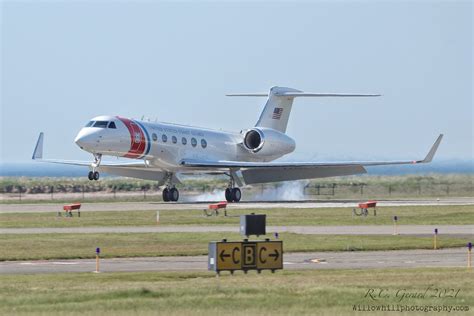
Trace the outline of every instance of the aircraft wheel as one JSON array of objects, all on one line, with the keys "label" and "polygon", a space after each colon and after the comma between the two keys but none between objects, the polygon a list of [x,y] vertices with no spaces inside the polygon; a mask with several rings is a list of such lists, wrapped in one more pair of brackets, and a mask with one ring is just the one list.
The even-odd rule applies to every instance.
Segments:
[{"label": "aircraft wheel", "polygon": [[89,171],[88,175],[88,179],[92,181],[93,179],[94,181],[94,173],[91,171]]},{"label": "aircraft wheel", "polygon": [[227,201],[228,202],[232,202],[233,200],[232,194],[232,190],[231,188],[227,188],[225,191],[225,197]]},{"label": "aircraft wheel", "polygon": [[93,171],[93,179],[95,180],[99,180],[100,175],[99,172],[95,171],[94,173]]},{"label": "aircraft wheel", "polygon": [[232,191],[232,198],[233,202],[239,202],[241,198],[241,190],[238,188],[233,188]]},{"label": "aircraft wheel", "polygon": [[169,197],[170,201],[176,201],[174,202],[178,201],[179,197],[179,193],[178,189],[174,188],[171,188],[169,191]]},{"label": "aircraft wheel", "polygon": [[165,188],[162,193],[162,197],[164,202],[169,202],[170,200],[170,190],[167,188]]}]

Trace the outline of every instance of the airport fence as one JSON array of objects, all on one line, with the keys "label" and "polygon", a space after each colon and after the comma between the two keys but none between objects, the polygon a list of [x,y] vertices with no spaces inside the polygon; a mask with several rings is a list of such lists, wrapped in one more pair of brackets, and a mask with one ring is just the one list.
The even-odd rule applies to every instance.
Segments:
[{"label": "airport fence", "polygon": [[[279,200],[328,199],[359,198],[368,199],[414,197],[470,197],[474,196],[473,182],[474,176],[460,179],[447,181],[442,181],[438,178],[420,177],[403,179],[386,177],[379,179],[370,178],[365,182],[354,182],[350,179],[341,180],[337,182],[329,182],[303,181],[249,186],[243,188],[244,196],[259,200]],[[157,183],[151,182],[120,182],[108,181],[88,183],[77,183],[73,181],[61,183],[51,181],[43,185],[37,181],[27,182],[21,184],[8,182],[0,184],[1,199],[3,202],[14,201],[51,200],[161,200],[161,190]],[[222,200],[225,182],[206,182],[192,181],[191,183],[180,187],[181,196],[200,196],[202,200]]]},{"label": "airport fence", "polygon": [[411,184],[376,184],[378,185],[364,183],[350,184],[333,183],[331,184],[309,184],[304,187],[304,196],[330,196],[334,197],[338,196],[355,197],[368,197],[372,196],[377,197],[414,197],[418,196],[421,197],[425,196],[429,197],[464,196],[473,196],[473,185],[468,185],[460,183],[450,183],[428,184],[415,183]]}]

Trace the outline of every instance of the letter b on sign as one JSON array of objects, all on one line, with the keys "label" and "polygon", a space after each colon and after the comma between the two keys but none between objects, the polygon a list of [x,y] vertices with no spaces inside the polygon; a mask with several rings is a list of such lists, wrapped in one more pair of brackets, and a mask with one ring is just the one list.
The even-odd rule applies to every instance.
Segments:
[{"label": "letter b on sign", "polygon": [[247,268],[255,267],[256,265],[256,255],[255,257],[256,249],[256,245],[254,244],[244,244],[243,247],[243,267],[249,267]]}]

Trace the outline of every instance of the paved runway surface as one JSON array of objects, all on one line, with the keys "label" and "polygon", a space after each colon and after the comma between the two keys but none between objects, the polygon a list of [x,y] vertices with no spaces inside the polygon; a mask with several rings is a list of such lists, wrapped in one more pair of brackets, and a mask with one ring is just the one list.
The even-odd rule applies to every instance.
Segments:
[{"label": "paved runway surface", "polygon": [[[210,202],[174,203],[152,202],[120,202],[98,203],[86,203],[82,204],[81,211],[85,212],[92,211],[119,211],[142,210],[199,210],[206,209]],[[246,202],[242,202],[228,205],[228,209],[258,209],[281,208],[312,208],[335,207],[356,207],[360,200],[334,200],[328,201],[312,200],[306,201],[288,201],[270,202],[266,201]],[[405,200],[379,200],[377,206],[411,206],[418,205],[422,206],[435,205],[474,205],[474,198],[451,198],[447,199],[440,199],[439,201],[435,199]],[[56,212],[62,209],[63,203],[48,203],[46,204],[0,204],[0,213],[35,212]]]},{"label": "paved runway surface", "polygon": [[[216,225],[211,226],[199,225],[176,225],[174,226],[133,226],[99,227],[75,227],[53,228],[48,227],[36,228],[0,228],[0,234],[38,234],[61,233],[165,233],[194,232],[198,233],[211,232],[239,232],[239,227],[234,226]],[[395,228],[391,225],[367,225],[365,226],[267,226],[267,232],[271,233],[276,232],[288,232],[302,234],[309,234],[326,235],[330,234],[351,235],[392,235]],[[470,235],[474,236],[474,225],[398,225],[398,233],[401,235],[432,235],[436,227],[441,235]]]},{"label": "paved runway surface", "polygon": [[[432,250],[375,251],[365,252],[330,252],[292,253],[284,254],[284,269],[303,269],[362,269],[395,268],[436,267],[465,267],[467,263],[467,253],[465,248],[452,248],[454,249]],[[101,272],[164,271],[207,271],[207,256],[194,256],[184,257],[175,257],[130,258],[102,259],[100,265]],[[0,262],[0,274],[22,274],[76,272],[91,272],[95,270],[95,260],[60,260],[38,261],[14,261]]]}]

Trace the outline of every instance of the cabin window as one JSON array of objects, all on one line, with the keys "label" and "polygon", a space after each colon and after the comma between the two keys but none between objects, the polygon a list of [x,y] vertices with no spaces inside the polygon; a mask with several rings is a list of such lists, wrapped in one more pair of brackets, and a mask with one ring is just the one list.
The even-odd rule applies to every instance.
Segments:
[{"label": "cabin window", "polygon": [[87,127],[91,127],[94,123],[94,121],[90,121],[84,126]]},{"label": "cabin window", "polygon": [[177,143],[177,137],[176,136],[172,136],[172,143],[175,144]]},{"label": "cabin window", "polygon": [[194,147],[196,147],[197,143],[197,140],[195,138],[191,138],[191,145]]},{"label": "cabin window", "polygon": [[167,135],[165,134],[162,135],[162,140],[163,142],[167,142]]},{"label": "cabin window", "polygon": [[181,139],[183,145],[186,145],[187,143],[187,139],[184,137],[182,137],[182,141]]},{"label": "cabin window", "polygon": [[155,141],[156,142],[158,138],[156,133],[152,133],[152,137],[153,141]]},{"label": "cabin window", "polygon": [[202,148],[206,148],[207,146],[207,141],[205,139],[201,139],[201,144]]},{"label": "cabin window", "polygon": [[108,128],[115,129],[116,129],[115,121],[114,123],[113,121],[109,123]]},{"label": "cabin window", "polygon": [[107,121],[96,121],[93,126],[93,127],[102,128],[106,128],[109,122]]}]

